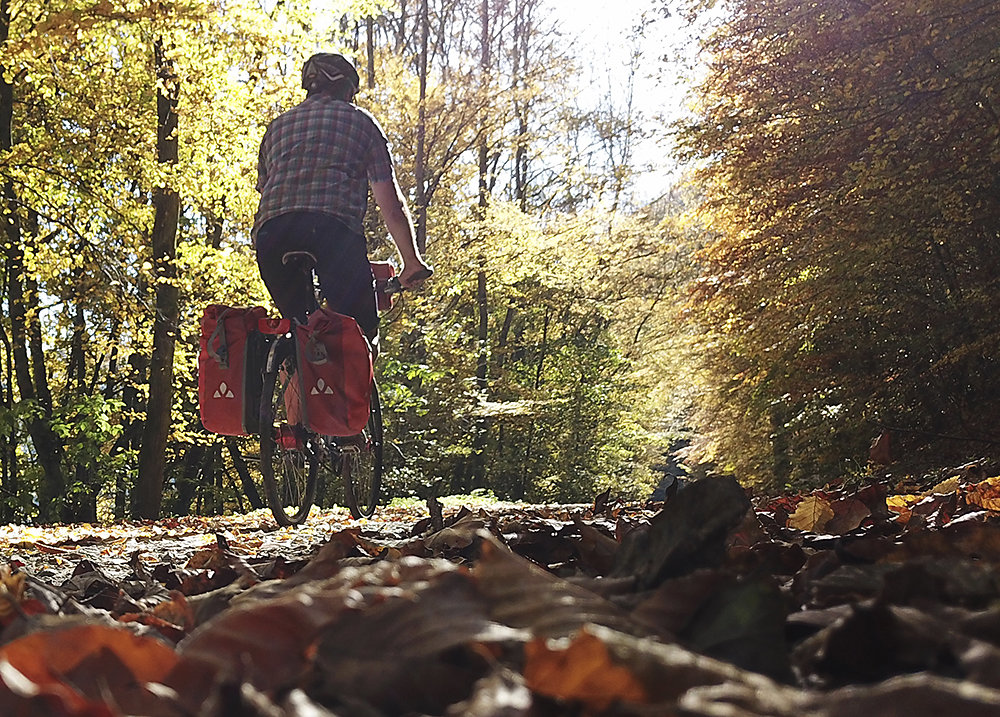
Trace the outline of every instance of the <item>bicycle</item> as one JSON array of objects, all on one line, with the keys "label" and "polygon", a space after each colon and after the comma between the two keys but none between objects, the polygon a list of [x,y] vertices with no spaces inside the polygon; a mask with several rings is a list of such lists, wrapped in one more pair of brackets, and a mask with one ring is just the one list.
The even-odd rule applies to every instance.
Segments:
[{"label": "bicycle", "polygon": [[[266,501],[279,525],[286,526],[301,524],[307,517],[316,499],[319,468],[322,464],[329,465],[342,478],[345,502],[354,519],[367,518],[374,514],[380,494],[383,469],[384,434],[378,389],[373,378],[367,424],[360,434],[347,437],[322,436],[306,428],[294,413],[297,400],[296,356],[298,349],[289,319],[262,319],[259,331],[267,337],[259,415],[260,467]],[[316,258],[308,252],[288,252],[281,261],[296,266],[317,286],[314,274]],[[376,278],[375,295],[389,296],[402,290],[398,278],[391,276]],[[314,309],[321,304],[321,297],[317,288]],[[381,309],[386,304],[378,302]]]}]

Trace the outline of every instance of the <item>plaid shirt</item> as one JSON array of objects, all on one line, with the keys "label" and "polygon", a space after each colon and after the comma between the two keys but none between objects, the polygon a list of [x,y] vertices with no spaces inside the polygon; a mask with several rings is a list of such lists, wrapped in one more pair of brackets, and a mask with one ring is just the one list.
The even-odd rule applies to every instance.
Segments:
[{"label": "plaid shirt", "polygon": [[393,168],[386,137],[378,122],[366,111],[352,104],[318,93],[273,120],[266,131],[259,150],[257,189],[261,194],[252,234],[255,240],[260,227],[269,219],[294,211],[318,211],[336,216],[357,233],[362,234],[362,222],[367,206],[368,182],[392,181]]}]

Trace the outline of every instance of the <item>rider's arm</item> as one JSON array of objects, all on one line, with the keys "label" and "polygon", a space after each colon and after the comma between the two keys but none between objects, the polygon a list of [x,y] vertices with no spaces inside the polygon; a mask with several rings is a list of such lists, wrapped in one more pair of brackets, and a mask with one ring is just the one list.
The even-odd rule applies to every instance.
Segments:
[{"label": "rider's arm", "polygon": [[403,260],[404,264],[400,277],[400,282],[404,287],[409,288],[420,283],[428,274],[429,268],[421,256],[416,244],[414,226],[397,181],[394,176],[391,181],[379,181],[371,182],[372,193],[391,236]]}]

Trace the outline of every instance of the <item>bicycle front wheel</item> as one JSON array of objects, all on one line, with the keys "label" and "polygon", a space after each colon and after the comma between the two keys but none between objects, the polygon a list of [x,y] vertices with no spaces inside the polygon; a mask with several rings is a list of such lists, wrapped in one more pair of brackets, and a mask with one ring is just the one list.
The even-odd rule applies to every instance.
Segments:
[{"label": "bicycle front wheel", "polygon": [[371,398],[369,420],[363,432],[357,436],[339,440],[341,456],[341,473],[344,485],[344,498],[351,515],[356,519],[371,517],[374,514],[380,493],[383,469],[383,427],[381,409],[377,388],[373,383]]},{"label": "bicycle front wheel", "polygon": [[264,374],[260,410],[260,468],[267,502],[278,524],[283,526],[298,525],[306,520],[315,498],[320,447],[315,436],[305,429],[300,418],[298,381],[295,373],[294,346],[290,340],[279,339],[271,348]]}]

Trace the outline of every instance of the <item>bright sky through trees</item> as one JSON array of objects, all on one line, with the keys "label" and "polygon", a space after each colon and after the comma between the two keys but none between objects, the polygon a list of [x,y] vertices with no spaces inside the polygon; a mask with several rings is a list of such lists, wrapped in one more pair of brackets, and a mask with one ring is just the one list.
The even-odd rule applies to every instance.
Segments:
[{"label": "bright sky through trees", "polygon": [[[674,168],[668,153],[667,125],[683,111],[686,86],[683,73],[673,58],[675,53],[691,36],[682,20],[675,16],[665,17],[655,0],[550,0],[554,13],[569,38],[575,38],[583,72],[580,90],[581,102],[591,106],[610,98],[618,112],[625,111],[631,90],[632,110],[640,114],[645,138],[636,145],[636,164],[641,173],[636,177],[635,201],[639,203],[657,198],[668,190]],[[632,70],[632,59],[637,53],[637,62]]]}]

